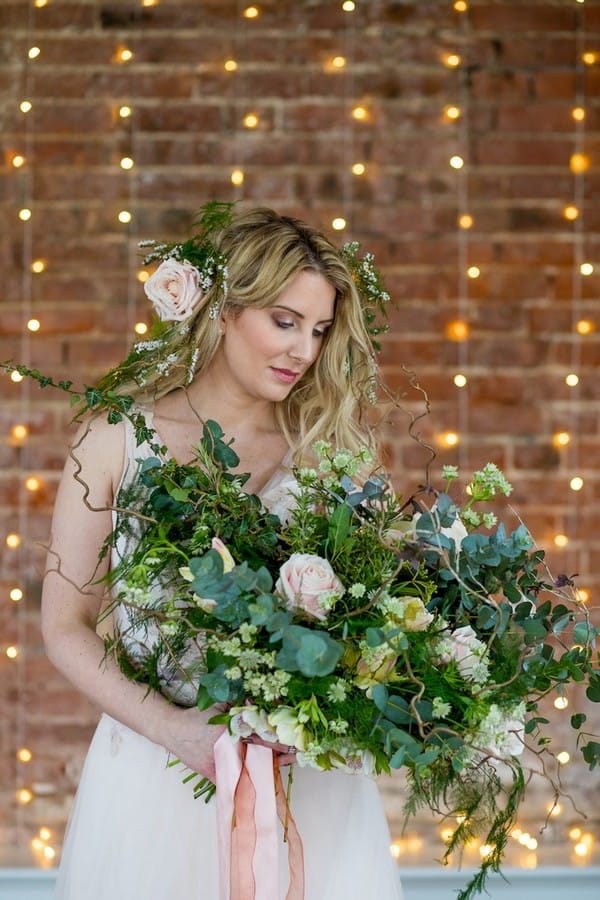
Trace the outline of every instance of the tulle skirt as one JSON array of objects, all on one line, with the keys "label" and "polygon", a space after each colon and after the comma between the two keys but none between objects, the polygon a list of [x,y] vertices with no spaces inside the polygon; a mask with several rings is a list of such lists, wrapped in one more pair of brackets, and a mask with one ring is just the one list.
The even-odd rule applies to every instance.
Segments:
[{"label": "tulle skirt", "polygon": [[[90,746],[68,826],[57,883],[56,900],[219,900],[215,804],[193,799],[191,786],[182,782],[185,773],[179,766],[167,768],[168,752],[109,717],[103,715]],[[368,778],[340,773],[323,773],[295,766],[290,805],[303,842],[305,870],[305,900],[365,900],[368,896],[383,900],[402,900],[398,870],[389,853],[390,836],[375,781]],[[285,898],[288,880],[286,851],[283,842],[280,857],[280,898]]]}]

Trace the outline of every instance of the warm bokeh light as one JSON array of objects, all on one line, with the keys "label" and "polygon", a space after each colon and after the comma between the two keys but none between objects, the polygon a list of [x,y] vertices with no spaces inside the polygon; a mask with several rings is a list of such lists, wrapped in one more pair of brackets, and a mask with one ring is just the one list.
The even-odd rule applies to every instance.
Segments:
[{"label": "warm bokeh light", "polygon": [[26,425],[19,423],[16,424],[11,427],[11,435],[14,440],[21,441],[27,437],[28,433],[28,429]]},{"label": "warm bokeh light", "polygon": [[451,120],[456,120],[461,116],[461,111],[459,107],[455,105],[449,105],[444,108],[444,113],[445,117]]},{"label": "warm bokeh light", "polygon": [[37,477],[33,476],[29,476],[24,483],[25,488],[30,492],[35,492],[39,490],[41,486],[41,482]]},{"label": "warm bokeh light", "polygon": [[243,14],[245,18],[252,19],[258,17],[259,13],[258,7],[252,5],[245,8]]},{"label": "warm bokeh light", "polygon": [[20,804],[25,805],[32,801],[34,796],[32,791],[27,788],[22,788],[17,791],[16,796],[17,800]]},{"label": "warm bokeh light", "polygon": [[469,213],[465,213],[460,215],[458,222],[459,227],[463,229],[468,229],[472,227],[473,223],[473,218]]},{"label": "warm bokeh light", "polygon": [[26,160],[24,156],[20,154],[15,154],[12,158],[11,163],[14,168],[20,168],[25,165]]},{"label": "warm bokeh light", "polygon": [[346,58],[340,55],[334,57],[331,61],[331,66],[334,68],[341,69],[346,66]]},{"label": "warm bokeh light", "polygon": [[131,61],[133,59],[134,55],[133,51],[128,48],[124,47],[117,50],[117,60],[122,63],[126,63]]},{"label": "warm bokeh light", "polygon": [[346,228],[347,223],[344,217],[337,217],[332,220],[331,226],[335,231],[340,231]]},{"label": "warm bokeh light", "polygon": [[582,275],[587,276],[593,274],[594,268],[593,263],[585,262],[580,265],[580,271]]},{"label": "warm bokeh light", "polygon": [[367,109],[363,106],[355,106],[352,111],[352,115],[356,120],[361,121],[368,119],[368,113]]},{"label": "warm bokeh light", "polygon": [[449,161],[450,166],[455,169],[461,169],[464,165],[464,160],[461,156],[457,155],[453,155]]},{"label": "warm bokeh light", "polygon": [[566,751],[562,751],[557,754],[556,758],[558,762],[562,765],[567,764],[570,760],[570,754]]},{"label": "warm bokeh light", "polygon": [[6,536],[5,543],[9,549],[16,549],[20,546],[21,542],[21,536],[15,532],[11,532]]},{"label": "warm bokeh light", "polygon": [[136,272],[136,277],[139,282],[143,284],[150,278],[150,274],[147,270],[142,268]]},{"label": "warm bokeh light", "polygon": [[44,260],[40,259],[35,259],[31,264],[31,271],[36,274],[42,273],[45,269],[46,265]]},{"label": "warm bokeh light", "polygon": [[554,700],[553,704],[555,708],[561,710],[567,708],[569,704],[569,702],[567,698],[563,696],[559,696]]},{"label": "warm bokeh light", "polygon": [[565,431],[561,431],[554,434],[553,439],[553,444],[557,447],[563,447],[567,445],[570,441],[570,434]]},{"label": "warm bokeh light", "polygon": [[481,272],[480,268],[476,266],[470,266],[467,270],[467,276],[472,279],[476,279],[480,276]]},{"label": "warm bokeh light", "polygon": [[236,60],[230,58],[225,61],[224,66],[225,70],[229,72],[237,71],[238,65]]},{"label": "warm bokeh light", "polygon": [[573,153],[570,159],[570,169],[575,174],[583,174],[589,167],[590,161],[588,155],[581,153]]},{"label": "warm bokeh light", "polygon": [[565,382],[568,386],[573,387],[578,385],[579,381],[579,377],[574,373],[569,373],[565,378]]},{"label": "warm bokeh light", "polygon": [[27,325],[28,330],[32,332],[36,332],[40,330],[41,325],[40,321],[36,318],[31,318],[33,319],[28,320]]},{"label": "warm bokeh light", "polygon": [[586,116],[586,110],[582,107],[579,106],[572,109],[572,116],[574,120],[579,121],[583,121]]},{"label": "warm bokeh light", "polygon": [[27,747],[22,747],[17,751],[16,755],[17,759],[21,762],[26,763],[30,762],[32,758],[32,753]]},{"label": "warm bokeh light", "polygon": [[13,382],[18,383],[22,382],[24,377],[19,371],[15,370],[13,370],[10,377]]},{"label": "warm bokeh light", "polygon": [[121,210],[118,214],[118,221],[123,224],[127,224],[131,222],[132,218],[132,213],[128,210]]},{"label": "warm bokeh light", "polygon": [[366,166],[362,163],[358,162],[353,164],[351,170],[353,174],[359,176],[365,174]]},{"label": "warm bokeh light", "polygon": [[244,126],[248,128],[255,128],[258,124],[259,120],[258,116],[254,113],[249,113],[244,117],[243,122]]},{"label": "warm bokeh light", "polygon": [[583,857],[587,856],[590,851],[589,847],[585,842],[580,842],[575,845],[573,849],[575,854],[579,857]]},{"label": "warm bokeh light", "polygon": [[560,533],[555,535],[554,540],[555,546],[559,548],[563,548],[567,546],[569,542],[567,535]]},{"label": "warm bokeh light", "polygon": [[596,62],[598,58],[598,54],[593,51],[587,51],[582,54],[582,58],[583,62],[587,65],[592,65]]},{"label": "warm bokeh light", "polygon": [[467,378],[463,373],[459,373],[454,376],[453,380],[454,384],[458,387],[462,387],[466,386],[467,382]]},{"label": "warm bokeh light", "polygon": [[594,324],[591,320],[583,319],[577,322],[576,327],[577,332],[582,335],[586,335],[591,333],[594,329]]},{"label": "warm bokeh light", "polygon": [[39,47],[37,46],[32,46],[28,51],[28,56],[30,59],[34,59],[38,57],[40,55],[41,51]]},{"label": "warm bokeh light", "polygon": [[589,602],[590,597],[589,590],[582,588],[575,591],[575,597],[576,601],[581,603],[585,603]]},{"label": "warm bokeh light", "polygon": [[568,833],[569,838],[576,841],[580,839],[582,835],[582,830],[579,826],[575,826],[570,829]]},{"label": "warm bokeh light", "polygon": [[556,801],[552,801],[546,806],[546,811],[550,816],[557,817],[562,813],[563,809],[562,805]]},{"label": "warm bokeh light", "polygon": [[121,168],[125,170],[131,170],[134,166],[134,160],[130,157],[121,157],[120,164]]},{"label": "warm bokeh light", "polygon": [[21,208],[18,214],[20,219],[25,222],[31,220],[32,213],[29,208]]},{"label": "warm bokeh light", "polygon": [[455,0],[454,5],[454,9],[459,12],[464,12],[468,10],[468,3],[464,0]]},{"label": "warm bokeh light", "polygon": [[132,113],[132,109],[130,106],[126,105],[122,105],[119,109],[119,116],[122,118],[126,118],[130,117]]},{"label": "warm bokeh light", "polygon": [[451,68],[454,68],[460,65],[461,61],[460,55],[456,53],[449,53],[444,56],[443,60],[445,65]]},{"label": "warm bokeh light", "polygon": [[19,108],[21,112],[26,113],[30,112],[33,107],[32,103],[28,100],[24,100],[20,102]]},{"label": "warm bokeh light", "polygon": [[443,443],[450,447],[456,446],[459,442],[459,435],[455,432],[449,431],[442,434],[442,439]]},{"label": "warm bokeh light", "polygon": [[143,335],[147,333],[148,329],[148,325],[144,322],[140,321],[134,325],[134,331],[139,335]]},{"label": "warm bokeh light", "polygon": [[468,323],[462,320],[453,320],[446,324],[446,334],[448,338],[454,341],[465,341],[469,336],[469,327]]},{"label": "warm bokeh light", "polygon": [[39,830],[38,834],[41,839],[45,841],[49,840],[52,836],[52,832],[48,827],[42,826]]},{"label": "warm bokeh light", "polygon": [[355,11],[356,7],[354,0],[345,0],[342,4],[342,10],[346,12],[351,12]]},{"label": "warm bokeh light", "polygon": [[231,174],[231,181],[233,185],[239,185],[243,184],[244,180],[244,172],[240,169],[234,169]]},{"label": "warm bokeh light", "polygon": [[584,480],[579,476],[574,476],[570,481],[570,488],[574,491],[579,491],[583,488],[584,484]]},{"label": "warm bokeh light", "polygon": [[17,646],[11,645],[6,648],[6,656],[10,659],[16,659],[19,654],[19,650]]},{"label": "warm bokeh light", "polygon": [[563,210],[563,215],[567,220],[572,221],[576,220],[579,216],[579,212],[578,208],[574,205],[566,205]]},{"label": "warm bokeh light", "polygon": [[15,587],[10,590],[9,595],[10,599],[14,602],[20,602],[23,598],[23,592],[21,588]]}]

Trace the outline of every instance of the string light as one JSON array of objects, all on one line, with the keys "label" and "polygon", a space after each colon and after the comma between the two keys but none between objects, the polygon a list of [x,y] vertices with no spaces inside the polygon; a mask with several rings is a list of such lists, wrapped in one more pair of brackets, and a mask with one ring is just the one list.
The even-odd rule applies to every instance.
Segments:
[{"label": "string light", "polygon": [[450,166],[455,169],[461,169],[464,165],[464,159],[459,155],[453,155],[449,161]]},{"label": "string light", "polygon": [[13,370],[10,377],[12,381],[16,383],[21,383],[19,382],[23,381],[24,376],[19,372],[17,370]]},{"label": "string light", "polygon": [[579,209],[574,205],[571,204],[564,207],[563,212],[563,216],[568,220],[573,221],[577,219],[579,215]]},{"label": "string light", "polygon": [[352,113],[353,118],[359,121],[364,121],[368,119],[368,112],[364,106],[360,106],[360,105],[353,108]]},{"label": "string light", "polygon": [[582,319],[577,322],[576,327],[577,332],[582,335],[586,335],[591,333],[594,329],[594,323],[586,319]]},{"label": "string light", "polygon": [[451,53],[445,55],[443,59],[445,65],[451,68],[454,68],[460,65],[461,61],[460,55],[455,53]]},{"label": "string light", "polygon": [[555,535],[554,540],[554,544],[559,548],[563,548],[567,546],[569,542],[567,535],[560,533]]},{"label": "string light", "polygon": [[570,481],[570,488],[574,491],[578,492],[583,488],[584,484],[584,480],[579,476],[574,476]]},{"label": "string light", "polygon": [[23,592],[20,588],[17,587],[10,589],[9,596],[12,602],[19,602],[23,597]]},{"label": "string light", "polygon": [[15,441],[22,441],[27,437],[28,433],[28,428],[24,424],[18,423],[11,427],[11,435]]},{"label": "string light", "polygon": [[26,159],[22,154],[17,154],[12,157],[11,163],[14,168],[20,168],[25,165]]},{"label": "string light", "polygon": [[570,169],[575,174],[583,174],[589,167],[590,162],[589,158],[586,154],[577,152],[572,154],[570,158]]},{"label": "string light", "polygon": [[332,220],[331,226],[335,231],[340,231],[346,228],[347,223],[344,217],[337,217]]},{"label": "string light", "polygon": [[454,7],[455,11],[464,12],[468,10],[468,3],[464,0],[455,0]]},{"label": "string light", "polygon": [[572,117],[577,121],[583,121],[586,116],[586,112],[584,108],[577,106],[572,109]]},{"label": "string light", "polygon": [[231,174],[231,181],[233,185],[239,185],[243,184],[244,180],[244,172],[240,169],[234,169]]},{"label": "string light", "polygon": [[49,0],[35,0],[34,5],[38,8],[42,8],[46,6],[48,1]]},{"label": "string light", "polygon": [[250,113],[245,116],[243,120],[245,127],[250,128],[254,128],[258,125],[259,119],[257,115],[253,113]]},{"label": "string light", "polygon": [[365,174],[366,166],[362,163],[358,162],[353,164],[351,170],[354,175],[359,176]]},{"label": "string light", "polygon": [[574,373],[569,373],[565,378],[565,382],[568,386],[573,387],[578,385],[579,381],[579,377]]},{"label": "string light", "polygon": [[225,71],[231,72],[236,71],[238,67],[238,63],[233,59],[227,59],[224,64]]},{"label": "string light", "polygon": [[575,826],[570,829],[568,833],[569,838],[576,841],[580,839],[582,835],[582,828]]},{"label": "string light", "polygon": [[448,119],[452,120],[456,120],[461,116],[461,111],[459,107],[455,105],[449,105],[444,108],[444,114]]},{"label": "string light", "polygon": [[342,4],[342,10],[346,12],[351,12],[355,11],[356,7],[354,0],[345,0]]},{"label": "string light", "polygon": [[449,431],[442,434],[442,440],[447,446],[452,447],[458,445],[459,441],[459,435],[455,432]]},{"label": "string light", "polygon": [[136,272],[136,277],[139,282],[143,284],[150,278],[150,274],[146,269],[141,269]]},{"label": "string light", "polygon": [[469,326],[467,322],[462,320],[453,320],[446,325],[446,334],[448,338],[454,341],[465,341],[469,336]]},{"label": "string light", "polygon": [[467,270],[467,274],[469,278],[474,279],[478,278],[480,276],[481,272],[478,266],[470,266]]},{"label": "string light", "polygon": [[24,483],[25,488],[30,492],[35,492],[39,490],[41,486],[41,482],[37,477],[33,476],[29,476]]},{"label": "string light", "polygon": [[17,647],[12,645],[6,648],[6,656],[10,659],[15,659],[18,657],[19,651]]},{"label": "string light", "polygon": [[585,589],[577,589],[575,593],[575,598],[577,602],[584,603],[588,603],[590,596],[589,591]]},{"label": "string light", "polygon": [[592,65],[596,62],[597,58],[597,54],[592,51],[587,51],[582,54],[582,61],[587,65]]},{"label": "string light", "polygon": [[24,100],[19,104],[19,108],[21,112],[26,113],[30,112],[33,107],[31,102],[28,100]]},{"label": "string light", "polygon": [[346,58],[342,56],[335,56],[331,61],[331,65],[333,68],[340,69],[344,68],[346,65]]},{"label": "string light", "polygon": [[28,319],[27,325],[27,329],[32,332],[36,332],[40,329],[41,325],[40,321],[36,318]]},{"label": "string light", "polygon": [[473,224],[473,218],[470,214],[466,213],[460,215],[458,220],[458,224],[460,228],[465,229],[470,229]]},{"label": "string light", "polygon": [[259,13],[259,9],[255,6],[246,7],[243,13],[244,17],[248,19],[252,19],[258,17]]},{"label": "string light", "polygon": [[554,700],[553,704],[555,708],[560,710],[568,708],[569,703],[568,699],[563,696],[559,696]]},{"label": "string light", "polygon": [[121,158],[120,163],[121,168],[125,170],[129,170],[133,168],[134,164],[134,160],[130,157],[125,157]]},{"label": "string light", "polygon": [[37,46],[32,46],[28,51],[28,55],[29,59],[35,59],[40,55],[41,51],[39,47]]},{"label": "string light", "polygon": [[121,210],[118,214],[118,221],[123,224],[130,223],[132,219],[132,215],[130,211],[126,210]]},{"label": "string light", "polygon": [[157,4],[158,0],[142,0],[142,6],[147,7],[151,7]]},{"label": "string light", "polygon": [[148,330],[148,325],[144,322],[137,322],[134,326],[134,330],[138,335],[142,335],[146,334]]},{"label": "string light", "polygon": [[567,764],[570,760],[570,754],[566,751],[562,751],[557,754],[556,758],[559,764],[563,765]]},{"label": "string light", "polygon": [[30,762],[32,758],[32,751],[25,747],[21,747],[16,754],[17,759],[21,762],[26,763]]},{"label": "string light", "polygon": [[594,273],[594,267],[592,263],[587,262],[580,265],[580,271],[583,276],[588,276]]},{"label": "string light", "polygon": [[575,854],[579,857],[584,857],[588,854],[590,850],[589,846],[586,843],[580,842],[575,845],[573,849]]},{"label": "string light", "polygon": [[40,259],[35,259],[31,264],[31,271],[36,274],[39,274],[45,270],[46,265],[44,260]]},{"label": "string light", "polygon": [[5,540],[6,544],[9,549],[16,549],[20,546],[21,542],[21,537],[17,532],[12,532],[7,535]]},{"label": "string light", "polygon": [[453,380],[454,384],[458,387],[462,387],[466,386],[467,382],[467,378],[463,373],[459,373],[454,376]]},{"label": "string light", "polygon": [[134,54],[132,50],[128,48],[124,47],[118,49],[116,58],[118,62],[125,63],[130,62],[134,58]]},{"label": "string light", "polygon": [[119,116],[122,118],[126,118],[130,117],[132,113],[132,109],[130,106],[126,105],[122,105],[119,109]]},{"label": "string light", "polygon": [[22,788],[17,791],[17,801],[21,804],[25,805],[31,802],[34,796],[32,791],[27,788]]},{"label": "string light", "polygon": [[19,218],[24,222],[31,220],[32,213],[31,209],[27,208],[22,208],[18,214]]},{"label": "string light", "polygon": [[553,438],[553,442],[556,447],[563,447],[568,445],[570,441],[570,435],[567,431],[562,431],[554,434]]}]

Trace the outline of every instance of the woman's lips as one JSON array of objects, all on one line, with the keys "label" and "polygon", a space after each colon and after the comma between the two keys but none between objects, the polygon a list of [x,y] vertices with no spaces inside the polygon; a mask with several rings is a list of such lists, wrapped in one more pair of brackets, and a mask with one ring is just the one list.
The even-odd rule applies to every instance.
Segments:
[{"label": "woman's lips", "polygon": [[279,380],[285,383],[293,383],[298,377],[300,373],[289,370],[271,367],[271,369]]}]

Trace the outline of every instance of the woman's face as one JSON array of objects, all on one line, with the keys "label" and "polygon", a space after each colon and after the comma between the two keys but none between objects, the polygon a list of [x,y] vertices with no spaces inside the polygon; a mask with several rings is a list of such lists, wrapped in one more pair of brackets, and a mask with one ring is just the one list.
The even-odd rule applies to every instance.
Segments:
[{"label": "woman's face", "polygon": [[335,289],[323,275],[310,269],[297,274],[273,305],[262,309],[246,308],[238,315],[225,314],[223,339],[215,361],[218,378],[227,380],[230,389],[253,400],[259,399],[275,402],[283,400],[319,355],[328,329],[334,319]]}]

